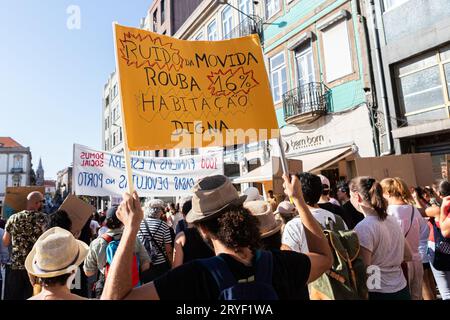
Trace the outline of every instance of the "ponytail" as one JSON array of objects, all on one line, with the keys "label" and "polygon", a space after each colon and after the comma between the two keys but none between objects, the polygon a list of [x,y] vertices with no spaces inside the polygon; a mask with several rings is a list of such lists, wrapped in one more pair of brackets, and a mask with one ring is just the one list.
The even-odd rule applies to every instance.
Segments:
[{"label": "ponytail", "polygon": [[374,181],[372,185],[372,186],[368,192],[370,199],[370,203],[372,207],[377,213],[379,217],[381,220],[385,220],[387,216],[387,205],[386,201],[383,196],[383,190],[381,186],[378,182],[373,179]]},{"label": "ponytail", "polygon": [[357,177],[353,179],[350,183],[350,189],[354,192],[358,192],[363,199],[366,204],[375,210],[380,220],[385,220],[387,216],[387,203],[383,196],[383,189],[381,185],[375,179],[371,177],[366,176],[364,177]]}]

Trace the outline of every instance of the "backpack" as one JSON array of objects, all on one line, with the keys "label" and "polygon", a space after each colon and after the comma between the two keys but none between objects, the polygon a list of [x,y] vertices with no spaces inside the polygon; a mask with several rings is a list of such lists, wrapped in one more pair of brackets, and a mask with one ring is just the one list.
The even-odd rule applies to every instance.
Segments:
[{"label": "backpack", "polygon": [[[120,240],[116,240],[111,236],[107,234],[104,234],[101,236],[108,244],[106,248],[106,263],[104,275],[105,279],[107,278],[109,271],[111,265],[115,254],[119,245]],[[139,271],[139,260],[136,254],[134,252],[133,256],[132,269],[132,283],[133,287],[140,286]]]},{"label": "backpack", "polygon": [[[431,263],[433,267],[437,270],[442,271],[450,271],[450,238],[445,238],[442,234],[440,229],[437,225],[434,219],[430,219],[430,223],[433,227],[434,245],[434,256]],[[430,250],[430,248],[427,249]]]},{"label": "backpack", "polygon": [[343,223],[339,222],[340,217],[336,215],[336,224],[329,218],[324,233],[328,241],[330,248],[333,253],[334,261],[331,269],[324,273],[320,277],[310,284],[310,293],[311,299],[318,300],[354,300],[367,299],[367,295],[368,291],[366,282],[367,278],[366,267],[363,261],[359,256],[360,246],[358,237],[355,231],[352,230],[348,231],[343,229]]},{"label": "backpack", "polygon": [[250,277],[247,279],[236,280],[234,276],[231,272],[227,264],[223,258],[219,256],[197,260],[208,270],[215,280],[219,288],[220,293],[218,299],[221,300],[278,300],[278,296],[272,285],[273,261],[272,252],[259,250],[255,254],[255,275]]}]

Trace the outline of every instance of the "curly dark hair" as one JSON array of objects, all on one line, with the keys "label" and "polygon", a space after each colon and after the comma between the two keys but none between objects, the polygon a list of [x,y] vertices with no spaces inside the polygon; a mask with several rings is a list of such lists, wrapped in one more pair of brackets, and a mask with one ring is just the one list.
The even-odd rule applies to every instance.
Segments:
[{"label": "curly dark hair", "polygon": [[308,172],[304,172],[297,175],[300,181],[302,186],[302,190],[305,202],[310,206],[316,205],[319,201],[323,191],[323,186],[319,176]]},{"label": "curly dark hair", "polygon": [[219,214],[217,218],[208,219],[205,221],[199,221],[195,223],[196,226],[205,228],[212,236],[212,237],[217,239],[227,247],[237,252],[241,248],[249,248],[253,251],[260,247],[260,241],[259,222],[248,210],[241,206],[237,207],[233,206],[226,209]]}]

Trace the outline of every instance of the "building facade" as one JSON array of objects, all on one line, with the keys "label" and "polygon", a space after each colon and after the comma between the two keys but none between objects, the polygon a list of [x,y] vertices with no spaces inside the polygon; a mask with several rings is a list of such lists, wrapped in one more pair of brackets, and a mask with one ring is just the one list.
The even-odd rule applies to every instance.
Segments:
[{"label": "building facade", "polygon": [[72,187],[72,177],[73,167],[67,167],[57,172],[57,177],[56,181],[55,192],[60,195],[63,200],[67,195],[72,193],[73,188]]},{"label": "building facade", "polygon": [[[287,158],[303,160],[303,171],[324,172],[331,180],[348,179],[356,175],[354,158],[380,155],[380,135],[376,110],[377,106],[374,100],[374,86],[371,70],[366,22],[358,0],[268,0],[264,1],[236,0],[222,1],[204,0],[176,33],[177,38],[193,40],[222,40],[254,33],[259,35],[262,43],[276,112]],[[242,176],[269,161],[272,155],[277,155],[278,142],[269,141],[234,147],[225,151],[226,171]]]},{"label": "building facade", "polygon": [[29,147],[24,147],[10,137],[0,137],[0,207],[2,202],[3,203],[7,187],[13,187],[26,186],[30,185],[31,161],[32,157],[31,152]]},{"label": "building facade", "polygon": [[374,67],[374,73],[379,75],[377,83],[377,97],[380,104],[385,104],[390,119],[386,152],[399,154],[425,152],[431,152],[433,167],[433,178],[448,178],[450,163],[450,8],[448,0],[393,0],[371,1],[366,0],[362,2],[373,25],[368,28],[371,32],[372,56],[374,61],[379,61]]},{"label": "building facade", "polygon": [[373,98],[374,86],[368,49],[366,21],[358,0],[317,0],[313,1],[297,0],[274,0],[265,2],[264,48],[276,112],[288,158],[302,160],[304,171],[326,174],[332,184],[338,180],[347,180],[356,175],[354,158],[376,156],[380,154],[379,138],[374,111],[377,107]]}]

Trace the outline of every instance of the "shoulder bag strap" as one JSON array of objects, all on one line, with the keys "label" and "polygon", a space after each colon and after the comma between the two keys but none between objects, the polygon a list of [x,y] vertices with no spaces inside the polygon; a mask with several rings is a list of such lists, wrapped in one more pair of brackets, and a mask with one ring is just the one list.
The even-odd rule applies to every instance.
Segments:
[{"label": "shoulder bag strap", "polygon": [[411,217],[410,226],[406,234],[405,235],[405,239],[409,233],[410,229],[411,230],[414,218],[415,213],[415,209],[414,206],[410,206],[412,207],[412,212]]},{"label": "shoulder bag strap", "polygon": [[[144,222],[147,230],[150,235],[150,240],[157,248],[162,255],[163,253],[164,260],[165,258],[166,263],[171,264],[167,256],[166,251],[162,249],[159,243],[155,240],[153,235],[150,231],[149,227],[146,220],[144,218]],[[157,228],[156,232],[158,232],[162,224],[162,221],[161,221]]]}]

